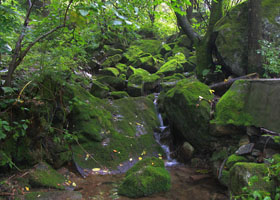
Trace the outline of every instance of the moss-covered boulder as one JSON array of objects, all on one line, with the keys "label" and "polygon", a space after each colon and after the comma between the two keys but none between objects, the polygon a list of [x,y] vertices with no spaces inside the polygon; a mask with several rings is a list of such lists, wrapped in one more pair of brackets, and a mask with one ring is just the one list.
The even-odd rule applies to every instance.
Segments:
[{"label": "moss-covered boulder", "polygon": [[160,84],[161,87],[163,92],[167,92],[170,89],[176,86],[177,82],[179,82],[181,80],[186,78],[183,74],[179,73],[176,73],[171,76],[168,76],[163,78],[161,83]]},{"label": "moss-covered boulder", "polygon": [[133,63],[131,64],[135,67],[140,68],[147,70],[150,73],[154,73],[158,71],[158,70],[164,63],[165,62],[161,59],[155,57],[150,54],[146,55],[145,55],[139,58]]},{"label": "moss-covered boulder", "polygon": [[230,156],[229,156],[227,160],[225,165],[226,167],[226,168],[230,169],[235,163],[240,162],[247,162],[248,160],[246,157],[233,154]]},{"label": "moss-covered boulder", "polygon": [[[218,50],[225,64],[231,72],[235,74],[240,76],[246,74],[248,51],[248,21],[248,2],[246,1],[243,3],[238,5],[232,9],[230,11],[227,15],[216,23],[215,30],[218,34],[216,41],[217,50]],[[280,30],[280,25],[279,21],[280,13],[280,2],[277,0],[264,0],[261,4],[262,16],[261,20],[263,29],[263,39],[270,40],[275,37],[276,37]]]},{"label": "moss-covered boulder", "polygon": [[90,93],[94,96],[100,98],[105,98],[107,97],[110,90],[107,86],[95,80],[92,81],[92,86],[90,90]]},{"label": "moss-covered boulder", "polygon": [[119,188],[119,194],[130,197],[134,198],[146,196],[159,192],[164,192],[169,190],[171,186],[171,181],[169,173],[164,167],[163,161],[156,158],[148,158],[140,161],[129,170],[126,174],[126,176]]},{"label": "moss-covered boulder", "polygon": [[115,54],[117,55],[109,56],[102,64],[103,67],[109,67],[114,66],[122,59],[122,55],[120,54]]},{"label": "moss-covered boulder", "polygon": [[116,66],[117,70],[118,69],[121,74],[126,74],[128,67],[127,65],[122,63],[118,63]]},{"label": "moss-covered boulder", "polygon": [[137,73],[135,70],[135,73],[129,77],[128,81],[127,90],[130,95],[135,97],[136,96],[141,96],[145,94],[149,94],[153,92],[155,92],[156,88],[159,86],[160,78],[159,76],[155,74],[143,73]]},{"label": "moss-covered boulder", "polygon": [[184,70],[184,64],[187,62],[185,57],[182,53],[178,53],[178,54],[172,57],[170,57],[168,62],[167,62],[162,66],[160,68],[156,73],[158,75],[162,76],[162,75],[166,76],[170,76],[176,73],[182,73]]},{"label": "moss-covered boulder", "polygon": [[38,164],[28,173],[29,184],[33,187],[37,187],[60,189],[64,189],[63,183],[65,182],[65,178],[51,167],[47,164],[43,162],[42,162]]},{"label": "moss-covered boulder", "polygon": [[[153,102],[149,99],[144,97],[134,98],[129,97],[115,100],[109,104],[109,102],[100,104],[103,108],[104,112],[108,112],[111,119],[111,126],[110,124],[100,131],[100,133],[103,137],[101,143],[88,137],[81,143],[82,147],[78,145],[72,146],[75,161],[80,167],[88,169],[105,167],[111,170],[117,170],[124,171],[130,163],[133,164],[144,151],[146,156],[157,155],[158,153],[162,153],[162,150],[153,138],[154,130],[159,124]],[[102,120],[104,116],[101,115],[95,118]],[[100,125],[96,125],[95,126],[100,127]]]},{"label": "moss-covered boulder", "polygon": [[[243,162],[237,162],[230,170],[230,186],[229,184],[230,191],[233,196],[237,195],[241,195],[248,192],[249,191],[253,192],[254,191],[268,192],[272,195],[275,190],[275,184],[273,180],[268,180],[264,177],[267,177],[269,173],[268,167],[266,164],[262,164]],[[245,187],[247,187],[247,191],[242,190]]]},{"label": "moss-covered boulder", "polygon": [[119,99],[129,97],[128,93],[124,91],[113,91],[109,93],[109,96],[114,99]]},{"label": "moss-covered boulder", "polygon": [[280,125],[278,122],[280,119],[279,113],[280,113],[279,99],[280,87],[280,80],[261,80],[242,80],[236,81],[226,93],[222,97],[218,103],[216,107],[215,119],[212,122],[222,125],[232,124],[238,126],[248,126],[263,127],[276,132],[280,132]]},{"label": "moss-covered boulder", "polygon": [[117,49],[108,45],[104,45],[104,49],[106,53],[106,55],[111,56],[118,54],[122,54],[123,52],[123,50],[121,49]]},{"label": "moss-covered boulder", "polygon": [[105,69],[100,70],[100,74],[111,76],[118,77],[120,73],[118,69],[113,67],[106,67],[108,68],[103,68]]},{"label": "moss-covered boulder", "polygon": [[212,101],[213,97],[208,86],[200,82],[195,79],[186,79],[178,82],[175,87],[169,90],[165,94],[161,94],[161,101],[162,107],[169,122],[173,133],[174,134],[180,137],[181,136],[187,140],[195,149],[201,150],[207,147],[211,138],[209,134],[210,108],[210,102]]},{"label": "moss-covered boulder", "polygon": [[97,81],[112,88],[112,90],[121,90],[119,91],[125,90],[126,85],[125,80],[125,78],[120,76],[121,77],[117,77],[105,75],[101,75],[97,77]]}]

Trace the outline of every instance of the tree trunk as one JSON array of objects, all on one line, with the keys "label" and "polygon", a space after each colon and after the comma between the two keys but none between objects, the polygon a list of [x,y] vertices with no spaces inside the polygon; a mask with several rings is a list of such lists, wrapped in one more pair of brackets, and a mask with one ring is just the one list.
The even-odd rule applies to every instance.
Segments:
[{"label": "tree trunk", "polygon": [[261,16],[261,0],[249,0],[248,3],[248,64],[247,73],[251,73],[256,72],[260,74],[263,74],[262,65],[262,59],[261,54],[256,53],[258,52],[256,51],[261,49],[259,42],[262,38]]},{"label": "tree trunk", "polygon": [[217,0],[217,2],[213,1],[212,2],[210,18],[209,23],[206,34],[200,42],[197,47],[197,65],[196,70],[198,78],[201,80],[203,79],[203,76],[205,73],[204,69],[208,71],[213,70],[213,59],[212,57],[215,47],[215,42],[217,35],[218,34],[212,31],[214,31],[214,27],[216,23],[223,15],[223,1],[225,0]]}]

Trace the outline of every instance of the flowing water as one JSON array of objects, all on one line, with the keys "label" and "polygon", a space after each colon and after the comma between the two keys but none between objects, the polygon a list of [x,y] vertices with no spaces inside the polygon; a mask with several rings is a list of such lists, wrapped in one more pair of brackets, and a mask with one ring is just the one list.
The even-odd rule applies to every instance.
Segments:
[{"label": "flowing water", "polygon": [[170,155],[170,147],[168,145],[161,143],[161,136],[165,131],[165,135],[167,131],[167,135],[170,134],[170,133],[167,126],[165,126],[163,121],[162,116],[158,109],[157,100],[158,102],[158,95],[160,94],[155,94],[155,97],[154,104],[156,108],[157,115],[160,123],[159,132],[156,132],[154,133],[155,139],[157,142],[161,147],[164,151],[166,155],[166,159],[167,158],[165,162],[165,166],[172,166],[180,164],[175,160],[177,159],[172,159]]}]

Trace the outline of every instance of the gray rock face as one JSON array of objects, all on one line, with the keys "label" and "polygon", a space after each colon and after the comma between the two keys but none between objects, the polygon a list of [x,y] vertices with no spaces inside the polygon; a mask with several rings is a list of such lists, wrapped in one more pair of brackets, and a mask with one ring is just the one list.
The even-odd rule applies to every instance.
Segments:
[{"label": "gray rock face", "polygon": [[217,105],[216,110],[216,115],[215,120],[217,124],[231,124],[239,126],[249,126],[262,127],[276,132],[280,132],[280,122],[279,124],[280,116],[280,103],[279,105],[280,97],[280,79],[260,79],[258,80],[242,80],[235,82],[232,86],[224,95],[220,100]]},{"label": "gray rock face", "polygon": [[[218,33],[218,36],[216,40],[216,45],[219,52],[228,69],[233,73],[239,76],[244,75],[246,72],[248,50],[247,52],[248,36],[248,5],[246,1],[234,8],[224,17],[216,24],[215,29]],[[280,3],[275,0],[266,0],[262,2],[262,15],[263,39],[268,40],[275,40],[277,37],[279,40],[280,24]]]}]

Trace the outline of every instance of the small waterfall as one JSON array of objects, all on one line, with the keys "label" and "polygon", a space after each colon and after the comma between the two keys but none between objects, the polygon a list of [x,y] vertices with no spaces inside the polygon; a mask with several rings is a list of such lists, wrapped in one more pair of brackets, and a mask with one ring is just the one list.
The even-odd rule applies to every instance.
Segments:
[{"label": "small waterfall", "polygon": [[[170,150],[169,146],[161,143],[161,136],[166,130],[167,132],[167,126],[164,125],[163,121],[162,116],[159,111],[158,108],[157,104],[158,96],[160,94],[156,93],[155,96],[154,104],[156,109],[157,115],[160,122],[160,132],[156,132],[154,133],[155,137],[157,143],[161,146],[165,153],[167,158],[167,161],[165,162],[165,166],[171,166],[179,164],[176,160],[177,159],[172,159],[170,155]],[[171,132],[167,133],[170,134],[170,133]]]}]

